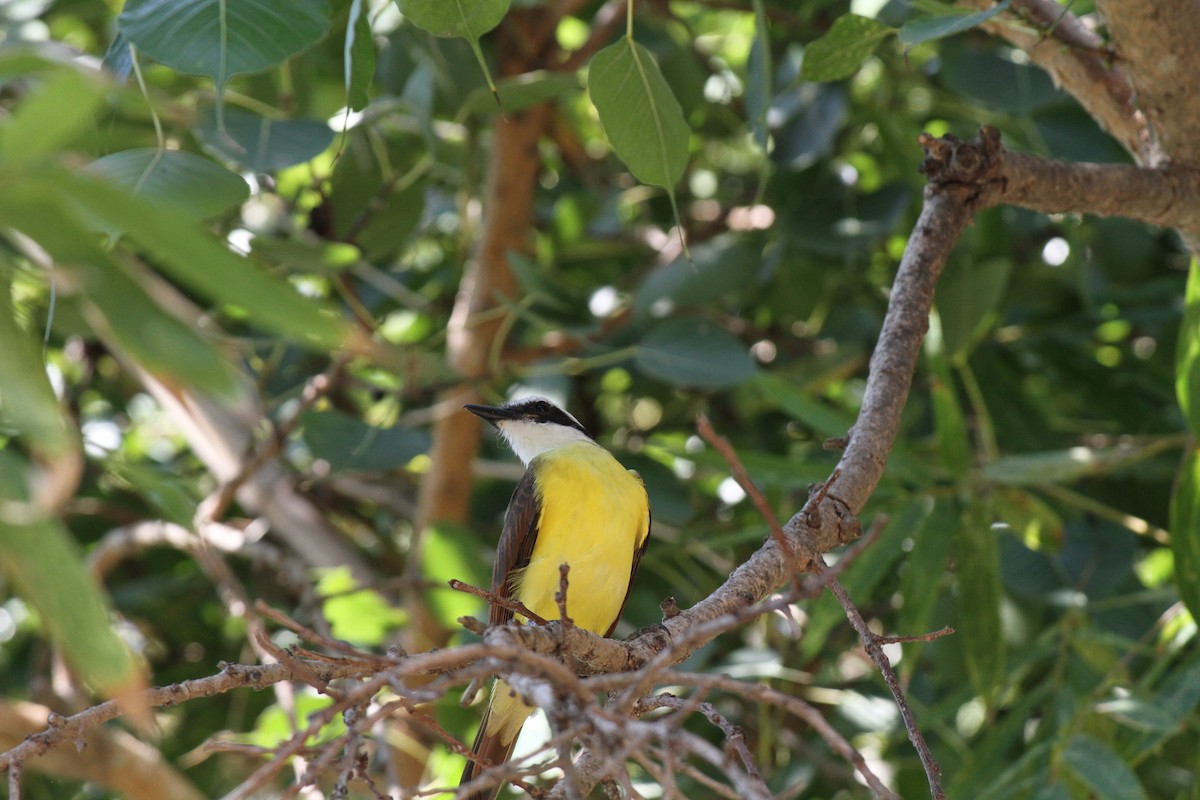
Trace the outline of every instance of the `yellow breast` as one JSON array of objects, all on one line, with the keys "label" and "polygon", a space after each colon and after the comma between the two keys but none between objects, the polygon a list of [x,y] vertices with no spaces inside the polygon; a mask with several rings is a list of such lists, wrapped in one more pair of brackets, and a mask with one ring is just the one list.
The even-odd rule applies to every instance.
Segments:
[{"label": "yellow breast", "polygon": [[517,578],[516,595],[525,606],[547,620],[560,617],[554,597],[560,586],[560,563],[570,564],[566,614],[580,627],[604,635],[618,616],[628,589],[634,554],[644,541],[649,531],[649,505],[641,479],[621,466],[605,449],[591,442],[577,442],[539,455],[528,466],[534,471],[541,508],[538,536],[528,565]]}]

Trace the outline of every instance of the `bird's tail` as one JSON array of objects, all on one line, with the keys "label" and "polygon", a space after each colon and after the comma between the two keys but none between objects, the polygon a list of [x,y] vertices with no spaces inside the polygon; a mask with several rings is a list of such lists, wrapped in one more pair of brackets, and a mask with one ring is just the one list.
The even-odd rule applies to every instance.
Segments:
[{"label": "bird's tail", "polygon": [[[471,750],[480,762],[469,758],[460,780],[460,786],[470,782],[489,765],[495,766],[507,762],[511,756],[517,739],[525,720],[533,709],[525,704],[503,681],[497,680],[493,687],[492,695],[485,711]],[[494,800],[498,795],[503,784],[498,784],[493,788],[482,789],[461,800]]]}]

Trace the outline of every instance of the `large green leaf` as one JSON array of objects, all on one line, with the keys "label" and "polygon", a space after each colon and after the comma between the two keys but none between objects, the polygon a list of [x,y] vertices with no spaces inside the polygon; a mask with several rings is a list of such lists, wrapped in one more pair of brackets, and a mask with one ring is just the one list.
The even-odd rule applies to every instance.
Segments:
[{"label": "large green leaf", "polygon": [[221,88],[232,75],[257,72],[276,66],[320,40],[328,31],[330,24],[330,8],[327,0],[292,0],[282,3],[271,0],[127,0],[118,21],[119,31],[143,53],[181,72],[208,76]]},{"label": "large green leaf", "polygon": [[652,314],[660,303],[670,310],[703,305],[714,298],[730,295],[739,297],[751,290],[756,282],[749,277],[757,274],[762,260],[762,241],[756,237],[724,235],[696,246],[692,260],[682,257],[656,267],[648,273],[633,295],[631,306],[633,312],[638,316]]},{"label": "large green leaf", "polygon": [[998,315],[997,310],[1004,298],[1012,268],[1012,262],[1007,259],[994,258],[984,260],[964,259],[953,262],[946,269],[937,286],[935,303],[941,325],[943,344],[946,355],[952,362],[957,363],[966,358],[985,332],[995,324]]},{"label": "large green leaf", "polygon": [[854,14],[846,14],[838,19],[826,34],[806,46],[800,76],[802,80],[825,82],[839,80],[850,77],[887,37],[895,33],[894,29],[875,20]]},{"label": "large green leaf", "polygon": [[86,76],[73,69],[61,69],[26,94],[0,127],[0,160],[20,164],[57,152],[78,136],[96,128],[96,114],[104,100],[105,88],[100,81]]},{"label": "large green leaf", "polygon": [[981,502],[975,502],[964,509],[957,538],[957,563],[959,618],[956,627],[960,634],[963,654],[972,686],[979,695],[989,699],[1004,677],[1005,643],[1002,633],[1000,613],[1002,592],[997,534],[991,529],[990,508]]},{"label": "large green leaf", "polygon": [[15,524],[0,513],[0,566],[25,599],[35,607],[48,634],[62,650],[72,667],[90,687],[105,694],[119,693],[138,687],[142,681],[139,665],[112,627],[105,598],[84,568],[78,548],[61,522],[51,519]]},{"label": "large green leaf", "polygon": [[673,385],[700,388],[716,388],[734,385],[750,378],[756,373],[756,367],[744,344],[727,332],[700,318],[680,318],[667,321],[654,328],[638,343],[634,357],[634,363],[640,371],[649,376]]},{"label": "large green leaf", "polygon": [[202,113],[195,129],[197,135],[207,148],[255,173],[271,173],[284,168],[309,161],[324,151],[333,141],[334,133],[327,124],[313,120],[294,120],[270,119],[241,109],[229,108],[223,111],[219,121],[215,112]]},{"label": "large green leaf", "polygon": [[1200,448],[1193,446],[1179,469],[1170,505],[1171,548],[1175,563],[1175,581],[1181,598],[1195,619],[1200,619]]},{"label": "large green leaf", "polygon": [[74,427],[68,425],[61,406],[48,379],[42,357],[32,339],[16,322],[9,283],[0,272],[0,352],[4,353],[0,360],[0,423],[23,434],[30,446],[51,456],[78,450],[78,439]]},{"label": "large green leaf", "polygon": [[84,220],[57,183],[27,179],[0,197],[0,216],[44,247],[55,262],[56,279],[65,280],[72,296],[78,300],[82,314],[97,335],[156,375],[168,376],[213,393],[225,394],[235,391],[238,377],[228,358],[178,316],[163,309],[147,292],[148,276],[136,281],[126,267],[112,252],[103,248],[90,226],[93,215]]},{"label": "large green leaf", "polygon": [[[897,633],[901,635],[920,635],[942,626],[943,621],[931,619],[938,596],[943,590],[942,578],[946,562],[959,520],[958,505],[951,500],[926,497],[915,501],[927,507],[926,515],[907,533],[913,545],[904,560],[900,592],[903,602],[899,616]],[[921,645],[915,644],[905,646],[907,656],[902,662],[902,670],[910,675],[922,663],[914,651]]]},{"label": "large green leaf", "polygon": [[396,0],[403,14],[413,23],[436,36],[443,37],[462,37],[468,41],[492,92],[496,93],[496,87],[479,44],[479,38],[498,25],[507,13],[512,0]]},{"label": "large green leaf", "polygon": [[186,152],[146,148],[118,152],[92,162],[87,169],[127,189],[133,194],[155,203],[162,203],[188,219],[199,221],[216,216],[242,203],[249,196],[249,187],[245,180],[209,159]]},{"label": "large green leaf", "polygon": [[1133,771],[1120,756],[1099,740],[1087,734],[1077,734],[1071,738],[1062,754],[1062,762],[1074,773],[1075,777],[1087,786],[1098,800],[1147,800],[1147,794]]},{"label": "large green leaf", "polygon": [[1193,258],[1190,267],[1185,292],[1185,308],[1181,322],[1176,353],[1176,374],[1175,383],[1177,399],[1194,436],[1200,436],[1200,260]]},{"label": "large green leaf", "polygon": [[639,181],[671,190],[681,178],[687,165],[690,131],[678,102],[649,51],[631,39],[627,37],[597,53],[592,59],[588,74],[588,90],[606,135],[614,150]]},{"label": "large green leaf", "polygon": [[512,0],[397,0],[404,16],[423,29],[438,37],[461,37],[474,40],[496,27],[507,13]]},{"label": "large green leaf", "polygon": [[265,328],[290,337],[302,344],[320,349],[334,348],[345,344],[349,331],[342,321],[320,302],[304,297],[283,281],[265,272],[253,261],[234,253],[189,221],[106,183],[85,177],[58,173],[53,177],[56,187],[60,187],[93,218],[109,226],[126,232],[126,236],[153,258],[155,265],[183,283],[214,300],[244,309],[249,319]]},{"label": "large green leaf", "polygon": [[303,416],[303,437],[314,457],[327,461],[333,470],[357,469],[375,472],[398,468],[408,463],[413,457],[426,451],[429,446],[429,437],[426,433],[404,428],[382,429],[366,424],[351,416],[335,411],[312,411]]}]

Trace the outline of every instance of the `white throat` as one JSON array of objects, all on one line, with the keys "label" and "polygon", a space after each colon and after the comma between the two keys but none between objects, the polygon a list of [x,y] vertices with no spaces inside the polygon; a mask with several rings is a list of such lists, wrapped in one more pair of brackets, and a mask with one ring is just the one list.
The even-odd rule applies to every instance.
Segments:
[{"label": "white throat", "polygon": [[514,452],[526,466],[537,456],[545,452],[576,442],[593,442],[586,434],[576,428],[552,423],[541,423],[528,420],[503,420],[498,423],[499,430]]}]

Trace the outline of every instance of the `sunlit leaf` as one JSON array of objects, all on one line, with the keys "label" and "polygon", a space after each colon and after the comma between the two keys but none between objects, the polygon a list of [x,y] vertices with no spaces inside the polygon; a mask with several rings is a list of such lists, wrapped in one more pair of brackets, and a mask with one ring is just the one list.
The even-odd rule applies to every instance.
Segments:
[{"label": "sunlit leaf", "polygon": [[682,176],[687,165],[690,131],[678,102],[649,51],[627,37],[595,54],[590,64],[588,74],[588,90],[606,135],[614,150],[639,181],[672,190]]},{"label": "sunlit leaf", "polygon": [[823,82],[839,80],[850,77],[887,37],[895,33],[894,29],[875,20],[854,14],[847,14],[838,18],[829,31],[806,47],[800,76],[802,80]]},{"label": "sunlit leaf", "polygon": [[406,622],[408,617],[404,610],[390,605],[376,590],[361,588],[345,566],[322,571],[315,590],[322,599],[322,614],[330,624],[334,637],[360,646],[375,647],[383,644],[389,633]]},{"label": "sunlit leaf", "polygon": [[438,523],[427,528],[424,534],[422,568],[424,577],[436,588],[426,594],[427,601],[440,622],[448,629],[456,628],[458,618],[469,615],[487,617],[486,606],[477,597],[450,589],[447,582],[455,578],[480,588],[490,589],[490,576],[479,553],[478,539],[465,529],[446,523]]}]

